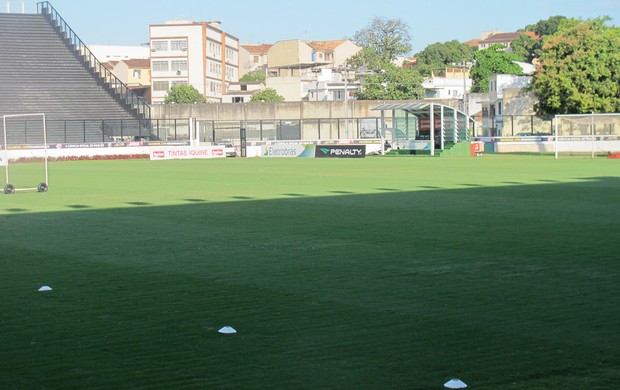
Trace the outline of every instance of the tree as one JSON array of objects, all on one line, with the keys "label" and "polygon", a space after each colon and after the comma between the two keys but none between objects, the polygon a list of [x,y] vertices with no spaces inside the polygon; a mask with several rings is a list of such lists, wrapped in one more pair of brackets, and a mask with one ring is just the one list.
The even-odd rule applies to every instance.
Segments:
[{"label": "tree", "polygon": [[351,68],[356,69],[377,70],[381,68],[382,61],[379,55],[374,48],[367,47],[363,47],[359,52],[347,59],[347,65]]},{"label": "tree", "polygon": [[472,62],[475,49],[472,47],[454,40],[443,43],[435,43],[428,46],[422,51],[415,55],[417,62],[416,67],[423,76],[429,76],[436,70],[442,68],[449,67],[456,63],[468,62]]},{"label": "tree", "polygon": [[267,88],[255,93],[251,97],[250,102],[279,102],[284,101],[284,97],[280,96],[275,89]]},{"label": "tree", "polygon": [[533,25],[529,25],[525,27],[524,31],[528,31],[535,32],[538,36],[542,37],[549,36],[554,34],[558,31],[559,27],[564,20],[567,18],[563,16],[553,16],[545,20],[542,20]]},{"label": "tree", "polygon": [[500,44],[496,44],[484,50],[478,51],[475,55],[475,63],[470,72],[473,83],[472,92],[482,92],[484,93],[489,91],[489,79],[492,74],[508,74],[519,75],[523,73],[521,67],[513,61],[521,59],[516,55],[505,51],[506,47]]},{"label": "tree", "polygon": [[204,96],[192,85],[177,85],[170,89],[167,94],[164,101],[165,104],[182,104],[203,103],[206,101]]},{"label": "tree", "polygon": [[511,44],[513,52],[521,57],[524,62],[534,62],[535,59],[540,57],[542,53],[542,47],[546,38],[556,33],[562,21],[566,20],[566,17],[562,16],[554,16],[544,20],[542,20],[533,25],[529,25],[519,31],[526,32],[533,32],[538,36],[538,40],[526,34],[521,35],[515,40]]},{"label": "tree", "polygon": [[361,51],[360,56],[367,55],[378,56],[379,61],[371,61],[377,64],[391,62],[399,56],[411,52],[411,38],[408,25],[400,19],[388,19],[380,17],[373,18],[368,26],[356,32],[351,40],[363,48],[367,48],[371,50]]},{"label": "tree", "polygon": [[361,91],[356,92],[356,98],[360,100],[400,100],[419,99],[424,97],[424,91],[421,85],[422,79],[419,73],[415,70],[397,67],[391,63],[385,63],[380,71],[374,73],[366,77]]},{"label": "tree", "polygon": [[532,80],[532,88],[539,100],[536,109],[538,114],[575,114],[595,112],[599,113],[620,112],[620,28],[607,26],[608,17],[584,20],[568,19],[562,22],[557,32],[545,41],[539,67]]},{"label": "tree", "polygon": [[253,71],[248,73],[243,76],[239,81],[242,82],[256,82],[265,83],[266,77],[265,73],[261,70],[255,70]]},{"label": "tree", "polygon": [[522,33],[519,37],[511,42],[511,48],[513,53],[520,57],[521,61],[531,63],[533,62],[535,58],[539,58],[542,52],[541,48],[542,46],[542,39],[536,39],[530,36]]}]

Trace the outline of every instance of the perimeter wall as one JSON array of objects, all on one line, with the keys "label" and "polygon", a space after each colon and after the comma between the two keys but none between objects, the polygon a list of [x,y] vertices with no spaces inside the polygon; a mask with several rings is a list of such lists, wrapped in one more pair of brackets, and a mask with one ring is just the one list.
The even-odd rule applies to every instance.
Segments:
[{"label": "perimeter wall", "polygon": [[[152,119],[194,118],[200,120],[225,121],[285,120],[324,119],[361,118],[381,117],[381,111],[373,111],[373,108],[383,104],[400,104],[422,102],[414,100],[401,101],[359,100],[348,100],[346,103],[342,101],[320,102],[290,102],[268,103],[219,103],[152,105]],[[458,109],[460,100],[435,100],[432,102],[445,105]],[[386,117],[392,114],[386,113]]]}]

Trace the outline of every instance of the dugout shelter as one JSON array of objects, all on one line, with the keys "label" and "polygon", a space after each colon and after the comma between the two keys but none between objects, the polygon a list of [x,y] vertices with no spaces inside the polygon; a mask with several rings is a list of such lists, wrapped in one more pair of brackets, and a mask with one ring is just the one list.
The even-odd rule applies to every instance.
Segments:
[{"label": "dugout shelter", "polygon": [[[372,110],[381,111],[381,122],[382,134],[391,144],[394,149],[403,151],[399,154],[429,154],[433,156],[439,151],[444,151],[455,148],[463,150],[465,154],[469,154],[469,145],[470,137],[475,135],[475,121],[465,113],[447,105],[429,102],[417,102],[419,103],[384,104],[377,106]],[[459,148],[459,144],[464,144]]]}]

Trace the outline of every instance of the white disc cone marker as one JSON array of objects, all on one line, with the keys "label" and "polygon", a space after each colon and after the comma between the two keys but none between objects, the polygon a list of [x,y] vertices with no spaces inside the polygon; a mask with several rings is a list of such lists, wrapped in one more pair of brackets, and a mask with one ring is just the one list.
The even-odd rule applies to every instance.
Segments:
[{"label": "white disc cone marker", "polygon": [[39,288],[38,291],[42,292],[47,291],[52,291],[53,289],[49,286],[43,286]]},{"label": "white disc cone marker", "polygon": [[451,379],[451,380],[445,383],[444,386],[444,387],[452,389],[460,389],[467,388],[467,386],[465,383],[458,379]]},{"label": "white disc cone marker", "polygon": [[226,327],[222,327],[219,331],[219,333],[226,334],[233,334],[238,332],[233,328],[229,326],[224,326]]}]

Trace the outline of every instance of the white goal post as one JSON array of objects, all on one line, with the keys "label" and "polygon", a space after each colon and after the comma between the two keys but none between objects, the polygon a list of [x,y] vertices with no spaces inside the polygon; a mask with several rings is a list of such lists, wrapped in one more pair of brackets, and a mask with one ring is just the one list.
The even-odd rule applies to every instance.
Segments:
[{"label": "white goal post", "polygon": [[600,114],[593,114],[556,115],[554,119],[554,140],[555,158],[557,159],[561,156],[585,156],[593,158],[600,156],[609,156],[620,153],[620,113]]},{"label": "white goal post", "polygon": [[[47,140],[46,121],[44,113],[34,113],[32,114],[14,114],[1,116],[2,120],[2,131],[3,135],[2,142],[0,146],[0,166],[4,166],[5,179],[4,194],[11,194],[16,191],[29,190],[36,190],[39,192],[47,192],[49,180],[48,171],[48,149]],[[15,186],[10,179],[13,179],[11,168],[12,162],[11,150],[26,150],[30,148],[43,151],[43,181],[39,183],[37,187]],[[34,160],[40,160],[40,154]]]}]

